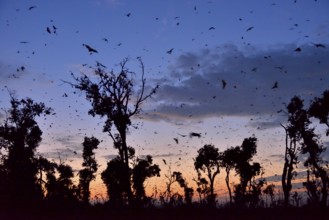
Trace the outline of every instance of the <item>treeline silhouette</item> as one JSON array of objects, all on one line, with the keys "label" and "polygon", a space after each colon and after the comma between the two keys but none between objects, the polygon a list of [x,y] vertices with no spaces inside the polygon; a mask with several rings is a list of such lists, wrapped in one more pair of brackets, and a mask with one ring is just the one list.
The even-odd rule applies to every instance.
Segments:
[{"label": "treeline silhouette", "polygon": [[[128,214],[127,210],[148,210],[150,216],[160,213],[169,218],[171,214],[183,217],[182,212],[186,211],[185,217],[195,215],[200,216],[216,212],[225,216],[238,215],[230,211],[237,208],[252,216],[248,210],[258,208],[259,213],[267,214],[264,208],[282,210],[277,212],[282,214],[286,211],[300,206],[301,195],[293,189],[293,181],[297,174],[295,170],[299,161],[299,154],[307,157],[303,165],[307,171],[307,177],[303,183],[307,194],[307,200],[303,210],[320,207],[327,211],[328,189],[328,162],[320,157],[326,149],[311,123],[319,123],[328,127],[325,135],[329,136],[329,90],[323,92],[322,96],[314,98],[307,109],[304,105],[303,98],[295,96],[286,107],[287,115],[287,122],[281,125],[286,132],[282,177],[283,198],[275,199],[276,186],[263,179],[264,169],[260,163],[252,161],[257,152],[257,138],[253,136],[245,138],[240,146],[231,147],[221,152],[214,145],[206,144],[197,151],[194,160],[194,166],[197,176],[194,180],[197,188],[192,188],[180,172],[169,169],[165,176],[166,188],[157,196],[146,196],[144,182],[149,178],[160,175],[160,166],[153,163],[151,154],[141,158],[136,156],[134,148],[128,145],[127,137],[132,117],[140,113],[142,104],[157,91],[157,86],[146,92],[146,80],[144,76],[144,63],[139,59],[141,74],[139,88],[133,81],[131,72],[126,66],[128,60],[124,59],[120,64],[121,69],[118,73],[106,70],[104,66],[96,65],[94,69],[96,80],[84,75],[78,77],[72,74],[73,82],[65,82],[86,95],[86,99],[91,103],[90,115],[104,117],[103,132],[107,133],[113,142],[113,146],[118,152],[116,157],[108,161],[106,169],[101,172],[101,177],[106,187],[109,200],[102,203],[90,204],[90,183],[95,179],[98,168],[95,152],[100,142],[96,137],[83,137],[82,169],[75,174],[71,166],[61,161],[57,163],[37,154],[37,149],[42,139],[42,132],[36,121],[37,117],[45,117],[54,114],[54,110],[29,98],[18,99],[10,92],[11,106],[7,111],[5,119],[0,125],[0,207],[3,216],[13,214],[19,209],[38,214],[42,208],[51,213],[64,213],[73,217],[87,217],[93,214],[105,217],[108,212],[124,216]],[[215,191],[215,181],[222,170],[225,174],[225,182],[229,196],[229,203],[219,205]],[[239,178],[239,182],[232,187],[230,180],[233,171]],[[172,187],[177,182],[184,193],[173,192]],[[76,174],[79,178],[79,184],[73,184],[73,179]],[[270,199],[265,201],[263,195]]]}]

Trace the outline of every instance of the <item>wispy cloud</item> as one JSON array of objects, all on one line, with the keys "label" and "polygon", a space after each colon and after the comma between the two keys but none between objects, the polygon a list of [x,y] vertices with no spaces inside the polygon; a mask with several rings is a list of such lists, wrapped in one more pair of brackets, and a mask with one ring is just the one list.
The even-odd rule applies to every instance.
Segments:
[{"label": "wispy cloud", "polygon": [[168,153],[166,154],[159,154],[153,155],[153,158],[166,157],[172,157],[177,155],[172,153]]},{"label": "wispy cloud", "polygon": [[105,158],[107,160],[111,160],[119,156],[117,155],[119,154],[107,154],[109,155],[104,155],[103,158]]},{"label": "wispy cloud", "polygon": [[327,161],[329,161],[329,141],[327,141],[323,143],[323,146],[327,149],[321,154],[322,160]]},{"label": "wispy cloud", "polygon": [[[307,175],[307,171],[299,171],[301,172],[297,172],[297,174],[294,180],[296,181],[301,180],[305,180],[306,182]],[[265,177],[266,181],[271,182],[281,182],[281,177],[283,176],[279,175],[275,174],[277,175],[269,176]]]},{"label": "wispy cloud", "polygon": [[66,135],[68,136],[60,136],[56,137],[55,141],[68,148],[74,148],[72,149],[81,148],[80,146],[76,146],[79,144],[77,144],[79,140],[76,140],[78,139],[70,135]]},{"label": "wispy cloud", "polygon": [[[284,123],[287,121],[287,117],[285,113],[280,114],[282,115],[276,115],[273,117],[266,117],[258,118],[249,122],[248,125],[250,127],[260,129],[269,129],[277,127],[281,124],[279,123]],[[280,109],[279,112],[281,113]]]},{"label": "wispy cloud", "polygon": [[5,117],[5,114],[4,114],[0,112],[0,121],[1,123],[3,119],[4,121]]}]

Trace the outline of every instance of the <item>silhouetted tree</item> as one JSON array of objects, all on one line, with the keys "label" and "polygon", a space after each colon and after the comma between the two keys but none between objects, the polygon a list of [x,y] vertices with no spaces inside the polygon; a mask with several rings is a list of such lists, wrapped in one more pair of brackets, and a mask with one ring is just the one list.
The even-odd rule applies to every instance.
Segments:
[{"label": "silhouetted tree", "polygon": [[57,166],[57,164],[48,160],[47,158],[40,156],[36,159],[36,160],[38,171],[37,179],[39,187],[40,186],[42,187],[44,197],[47,193],[47,174],[50,173],[54,173]]},{"label": "silhouetted tree", "polygon": [[49,179],[51,184],[53,184],[54,189],[53,193],[53,197],[50,198],[51,201],[56,202],[56,205],[72,204],[78,200],[78,188],[73,184],[72,179],[74,175],[72,167],[68,165],[61,162],[56,168],[58,172],[58,177],[57,179],[55,175],[49,175],[50,179]]},{"label": "silhouetted tree", "polygon": [[[235,165],[235,169],[240,178],[240,183],[235,186],[234,192],[235,194],[234,198],[237,205],[245,205],[247,204],[255,206],[258,201],[259,197],[261,191],[260,190],[264,183],[264,181],[262,178],[257,182],[254,180],[255,176],[261,174],[261,166],[259,163],[255,162],[251,164],[250,163],[257,152],[257,137],[248,137],[250,138],[245,138],[240,148],[236,150]],[[248,191],[246,190],[248,186]]]},{"label": "silhouetted tree", "polygon": [[194,193],[194,189],[190,187],[187,186],[189,185],[185,185],[184,188],[184,194],[185,204],[189,206],[192,205],[192,200]]},{"label": "silhouetted tree", "polygon": [[3,163],[3,159],[1,154],[0,172],[0,206],[4,208],[8,201],[8,200],[10,197],[10,195],[8,193],[8,175],[7,170],[4,166]]},{"label": "silhouetted tree", "polygon": [[284,199],[283,203],[286,208],[289,204],[290,194],[292,187],[292,181],[293,179],[297,174],[294,170],[297,165],[298,161],[298,155],[297,157],[298,152],[296,136],[294,133],[289,132],[288,128],[281,124],[281,125],[284,129],[286,134],[285,141],[285,147],[284,162],[282,175],[281,179],[282,189],[283,189]]},{"label": "silhouetted tree", "polygon": [[32,99],[28,98],[19,100],[11,95],[11,107],[8,111],[4,122],[0,127],[0,148],[8,153],[3,157],[1,175],[4,176],[6,188],[5,195],[0,196],[3,198],[8,199],[7,201],[13,201],[17,205],[22,203],[29,204],[28,201],[35,201],[42,198],[42,190],[37,180],[38,168],[37,160],[35,157],[35,153],[38,146],[41,141],[42,132],[37,123],[36,118],[43,115],[44,116],[51,114],[52,109],[47,107],[42,103],[35,103]]},{"label": "silhouetted tree", "polygon": [[[303,186],[307,189],[306,190],[308,196],[307,201],[308,205],[318,205],[319,201],[320,201],[320,192],[318,189],[320,185],[319,181],[315,178],[314,179],[314,175],[311,175],[310,167],[309,169],[308,167],[307,174],[307,178],[305,182],[303,182]],[[312,173],[314,173],[313,171]]]},{"label": "silhouetted tree", "polygon": [[[101,174],[102,179],[107,188],[107,191],[111,204],[120,206],[129,204],[129,199],[128,194],[126,190],[127,188],[126,181],[127,175],[125,171],[125,164],[122,160],[119,153],[118,156],[111,160],[107,163],[107,168]],[[119,150],[122,149],[122,142],[120,139],[120,135],[116,134],[115,137],[114,148]],[[135,157],[135,149],[129,146],[127,147],[128,153],[128,159],[131,160]],[[128,171],[129,182],[129,186],[131,183],[131,179],[132,171],[130,166]]]},{"label": "silhouetted tree", "polygon": [[298,194],[299,193],[295,191],[293,195],[292,194],[292,198],[294,202],[296,207],[299,207],[301,199],[302,199],[302,196]]},{"label": "silhouetted tree", "polygon": [[237,158],[240,151],[240,148],[238,147],[232,147],[227,149],[219,155],[221,156],[220,157],[221,167],[224,167],[226,172],[225,182],[227,187],[230,199],[230,204],[234,203],[233,202],[233,198],[230,186],[229,184],[230,184],[229,178],[231,170],[233,170],[236,166],[236,158]]},{"label": "silhouetted tree", "polygon": [[319,119],[320,121],[320,123],[324,124],[328,127],[327,130],[326,134],[328,137],[329,133],[329,90],[327,90],[323,92],[322,97],[315,97],[311,104],[309,109],[308,111],[310,115],[311,116]]},{"label": "silhouetted tree", "polygon": [[286,133],[285,144],[285,151],[283,172],[281,181],[284,195],[284,205],[286,208],[289,204],[290,196],[290,192],[292,188],[292,181],[296,174],[294,170],[297,165],[298,161],[298,144],[301,139],[300,127],[305,127],[304,123],[309,123],[307,113],[303,108],[302,110],[303,105],[302,101],[297,97],[293,97],[287,107],[288,113],[288,124],[285,126],[281,124],[284,129]]},{"label": "silhouetted tree", "polygon": [[181,172],[179,172],[175,171],[174,173],[173,171],[173,176],[176,181],[177,181],[180,186],[180,187],[184,189],[184,196],[185,202],[187,205],[191,205],[192,203],[192,199],[194,190],[192,188],[188,187],[188,185],[186,181],[183,177]]},{"label": "silhouetted tree", "polygon": [[203,202],[207,197],[207,195],[209,195],[210,190],[208,185],[209,185],[208,181],[203,177],[200,176],[202,175],[198,175],[196,179],[194,177],[193,181],[197,184],[197,187],[196,191],[198,192],[199,198],[199,203],[202,204]]},{"label": "silhouetted tree", "polygon": [[73,183],[72,179],[74,175],[72,167],[68,165],[63,163],[61,160],[59,164],[54,162],[44,161],[43,160],[44,165],[45,163],[44,170],[46,174],[45,188],[47,193],[46,194],[46,199],[50,204],[61,207],[72,204],[76,203],[78,200],[79,189]]},{"label": "silhouetted tree", "polygon": [[166,188],[164,192],[162,193],[160,193],[160,201],[163,207],[164,206],[171,206],[170,201],[171,203],[172,191],[172,184],[174,184],[176,180],[174,175],[173,174],[171,170],[171,165],[169,165],[168,172],[168,173],[164,175],[167,181],[166,182]]},{"label": "silhouetted tree", "polygon": [[210,193],[208,199],[208,201],[211,206],[215,206],[216,204],[216,195],[214,192],[214,182],[216,177],[220,172],[220,156],[218,148],[216,148],[212,145],[204,145],[203,147],[198,150],[198,154],[196,158],[195,157],[194,165],[196,170],[198,174],[198,176],[201,176],[201,171],[204,172],[209,180],[210,185],[209,190],[210,188]]},{"label": "silhouetted tree", "polygon": [[325,167],[322,166],[323,161],[320,156],[326,149],[320,142],[319,140],[319,136],[314,133],[314,129],[312,128],[308,128],[308,129],[302,132],[303,142],[301,145],[301,153],[304,154],[308,154],[308,157],[304,163],[305,167],[311,167],[311,169],[313,173],[316,177],[320,177],[321,181],[321,195],[322,193],[321,202],[322,207],[327,205],[328,189],[328,175]]},{"label": "silhouetted tree", "polygon": [[89,203],[90,193],[90,188],[89,190],[90,182],[96,177],[95,174],[97,171],[97,164],[93,150],[97,149],[97,148],[99,144],[100,143],[98,139],[94,137],[85,137],[82,146],[83,144],[83,161],[82,166],[85,168],[79,171],[79,187],[81,191],[82,200],[86,203]]},{"label": "silhouetted tree", "polygon": [[125,165],[119,157],[116,157],[108,162],[107,164],[107,168],[101,173],[101,177],[103,181],[107,188],[107,192],[111,204],[122,205],[126,203],[126,193],[124,185],[124,180],[125,176],[124,172],[121,171],[125,169]]},{"label": "silhouetted tree", "polygon": [[[119,73],[115,75],[114,71],[107,72],[103,66],[98,65],[94,70],[97,81],[93,82],[89,76],[85,75],[78,77],[73,76],[76,84],[69,83],[77,89],[86,93],[87,100],[91,102],[93,108],[88,111],[90,115],[94,116],[98,115],[102,117],[107,117],[103,129],[104,132],[108,133],[114,142],[120,141],[119,148],[119,159],[124,167],[121,167],[121,171],[124,178],[121,181],[121,185],[125,186],[125,192],[128,197],[128,201],[132,202],[132,194],[130,180],[130,174],[128,150],[128,146],[126,141],[128,128],[131,124],[131,117],[139,114],[141,110],[141,104],[155,93],[157,87],[153,89],[147,94],[145,94],[145,86],[146,81],[144,77],[144,65],[140,58],[139,61],[141,68],[141,84],[139,92],[135,89],[132,77],[131,77],[134,73],[128,70],[126,66],[128,59],[124,59],[120,64],[121,69]],[[113,126],[116,129],[117,133],[112,130]],[[120,138],[115,138],[117,134]]]},{"label": "silhouetted tree", "polygon": [[[271,184],[267,185],[265,189],[264,188],[263,193],[267,196],[265,197],[270,196],[271,204],[270,202],[271,206],[272,206],[274,202],[274,190],[275,186],[274,184]],[[266,200],[266,204],[268,205],[267,198]]]},{"label": "silhouetted tree", "polygon": [[78,191],[77,187],[73,184],[72,179],[74,175],[72,167],[66,164],[61,163],[57,166],[57,170],[59,174],[59,176],[56,181],[57,189],[58,190],[59,202],[63,202],[70,203],[77,201],[77,191]]},{"label": "silhouetted tree", "polygon": [[44,167],[43,165],[46,175],[46,180],[45,184],[46,192],[46,199],[48,200],[52,200],[55,198],[59,198],[59,192],[57,189],[56,168],[57,170],[58,164],[54,162],[50,162],[47,160],[46,160],[42,163],[44,163]]},{"label": "silhouetted tree", "polygon": [[146,179],[155,176],[160,176],[160,169],[158,165],[154,164],[151,163],[153,163],[151,155],[147,155],[145,159],[141,159],[137,158],[137,164],[133,167],[132,172],[132,176],[133,188],[135,192],[135,197],[137,201],[138,204],[142,204],[144,203],[142,202],[147,200],[145,193],[144,183]]},{"label": "silhouetted tree", "polygon": [[[262,190],[263,186],[267,183],[266,182],[264,178],[262,178],[263,171],[262,170],[260,174],[261,176],[257,181],[254,176],[249,187],[250,188],[248,193],[247,194],[247,200],[249,203],[249,207],[253,207],[254,208],[260,205],[264,206],[263,205],[263,201],[261,200]],[[259,173],[255,174],[258,175],[258,174]]]},{"label": "silhouetted tree", "polygon": [[310,128],[311,121],[309,117],[308,111],[304,109],[303,100],[296,96],[291,99],[291,101],[287,108],[290,115],[289,120],[291,126],[288,127],[288,131],[291,136],[295,136],[297,141],[299,141],[300,145],[300,150],[301,154],[308,154],[308,157],[304,163],[304,166],[310,167],[314,175],[320,177],[322,186],[321,187],[321,195],[322,193],[321,204],[325,207],[327,203],[328,187],[328,175],[326,170],[321,164],[324,162],[321,158],[321,153],[325,152],[325,147],[320,143],[319,136],[314,133],[314,128]]},{"label": "silhouetted tree", "polygon": [[[171,207],[179,205],[182,205],[185,199],[185,204],[190,205],[192,202],[193,193],[193,189],[189,187],[186,181],[183,177],[181,172],[177,171],[171,171],[171,166],[169,165],[168,173],[164,175],[167,181],[166,182],[166,190],[162,193],[160,195],[160,199],[161,205],[167,207]],[[178,192],[173,192],[172,187],[173,183],[174,184],[177,183],[184,191],[184,195],[182,195]]]}]

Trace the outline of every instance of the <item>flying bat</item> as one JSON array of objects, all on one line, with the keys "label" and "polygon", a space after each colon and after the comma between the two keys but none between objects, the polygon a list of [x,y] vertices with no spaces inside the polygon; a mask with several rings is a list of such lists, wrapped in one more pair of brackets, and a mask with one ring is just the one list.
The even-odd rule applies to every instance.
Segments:
[{"label": "flying bat", "polygon": [[221,80],[222,84],[222,87],[224,90],[227,84],[225,80]]},{"label": "flying bat", "polygon": [[85,47],[86,47],[90,54],[94,53],[98,53],[98,51],[90,46],[86,44],[81,44]]},{"label": "flying bat", "polygon": [[323,44],[317,43],[313,43],[314,46],[318,48],[324,48],[327,47]]},{"label": "flying bat", "polygon": [[49,27],[46,28],[46,29],[49,34],[51,34],[51,31]]},{"label": "flying bat", "polygon": [[301,48],[299,47],[294,50],[296,52],[301,52]]},{"label": "flying bat", "polygon": [[201,133],[190,132],[189,136],[190,134],[190,138],[195,137],[201,138],[199,137],[201,137]]},{"label": "flying bat", "polygon": [[175,48],[172,48],[166,52],[169,54],[173,54],[172,53],[174,49]]}]

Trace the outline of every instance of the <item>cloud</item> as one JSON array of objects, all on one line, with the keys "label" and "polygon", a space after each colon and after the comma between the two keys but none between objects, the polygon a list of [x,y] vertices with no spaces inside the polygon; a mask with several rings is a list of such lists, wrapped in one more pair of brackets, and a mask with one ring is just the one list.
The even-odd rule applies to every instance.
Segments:
[{"label": "cloud", "polygon": [[[253,47],[239,48],[234,45],[228,44],[219,47],[192,52],[187,52],[179,56],[174,64],[168,67],[168,73],[165,78],[154,80],[161,86],[154,98],[156,108],[147,110],[146,118],[152,120],[169,120],[181,118],[185,119],[189,118],[198,119],[220,116],[276,115],[294,95],[299,95],[307,101],[316,96],[320,95],[324,90],[329,89],[325,82],[329,82],[328,65],[329,49],[325,48],[317,48],[312,44],[296,45],[292,44],[273,46],[266,49],[261,49]],[[274,124],[269,121],[261,126],[270,127]],[[222,79],[228,84],[223,89]],[[294,51],[297,47],[301,47],[301,52]],[[273,88],[275,81],[279,88]]]},{"label": "cloud", "polygon": [[284,114],[280,115],[276,115],[273,117],[266,117],[258,118],[249,122],[247,125],[248,126],[253,128],[262,129],[269,129],[278,127],[281,124],[279,123],[283,123],[284,124],[287,120],[287,116]]},{"label": "cloud", "polygon": [[[64,146],[68,148],[77,149],[78,149],[82,148],[80,143],[79,143],[79,139],[70,135],[65,135],[67,136],[63,135],[65,136],[60,136],[56,137],[55,142],[59,143]],[[81,143],[81,139],[80,141]]]},{"label": "cloud", "polygon": [[107,160],[111,160],[119,156],[117,155],[119,154],[110,154],[108,155],[104,155],[103,158],[105,158]]},{"label": "cloud", "polygon": [[[299,171],[301,172],[297,172],[297,176],[295,177],[294,181],[303,180],[301,181],[306,181],[307,175],[307,171]],[[264,177],[267,180],[265,181],[272,182],[281,182],[282,176],[283,175],[277,175],[276,173],[276,175]]]},{"label": "cloud", "polygon": [[321,155],[322,160],[325,161],[329,162],[329,141],[327,141],[323,143],[323,145],[326,149]]},{"label": "cloud", "polygon": [[[40,153],[48,158],[58,159],[60,157],[63,159],[82,158],[82,154],[83,148],[81,142],[81,138],[77,136],[65,135],[61,135],[57,134],[57,137],[54,138],[53,142],[56,143],[57,148],[52,148],[52,150],[48,150],[45,152]],[[61,144],[61,147],[57,147],[60,146]]]},{"label": "cloud", "polygon": [[0,122],[2,122],[5,118],[5,114],[4,114],[0,112]]},{"label": "cloud", "polygon": [[274,155],[269,155],[269,159],[270,157],[273,161],[280,162],[284,161],[284,155],[282,154],[272,154]]},{"label": "cloud", "polygon": [[152,155],[153,158],[167,158],[180,156],[181,154],[168,153],[166,154],[160,154]]},{"label": "cloud", "polygon": [[51,151],[44,152],[40,153],[39,154],[49,159],[51,159],[55,160],[59,159],[63,161],[65,161],[69,159],[77,158],[81,158],[81,156],[75,155],[71,149],[63,149],[58,148]]}]

